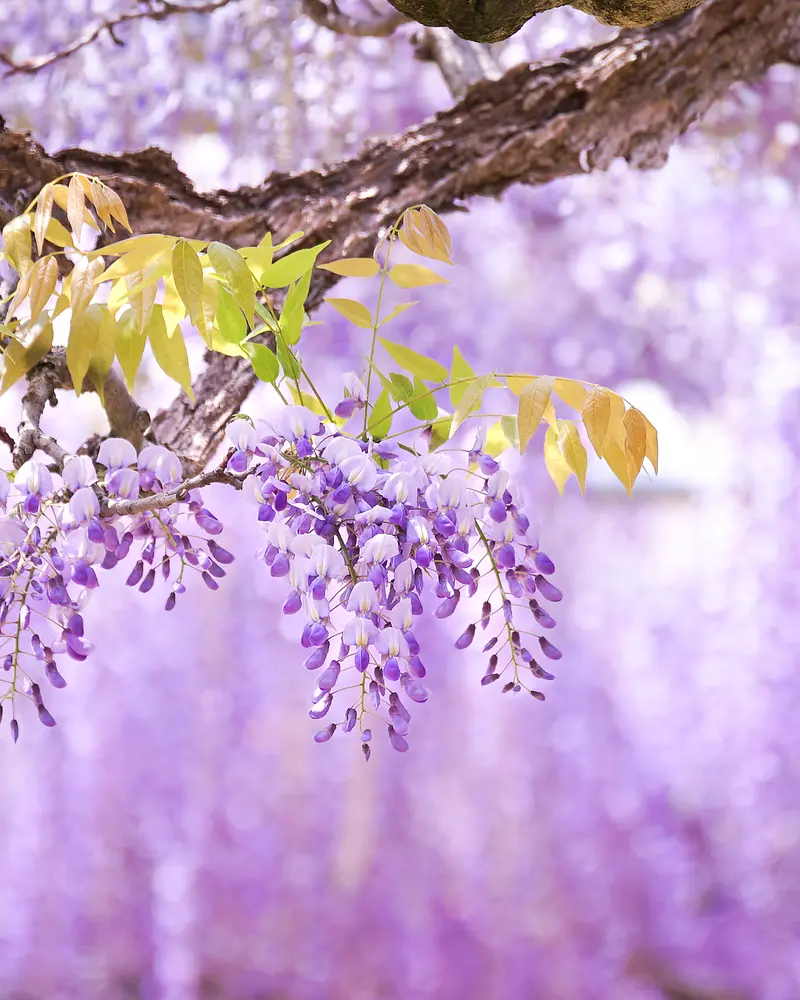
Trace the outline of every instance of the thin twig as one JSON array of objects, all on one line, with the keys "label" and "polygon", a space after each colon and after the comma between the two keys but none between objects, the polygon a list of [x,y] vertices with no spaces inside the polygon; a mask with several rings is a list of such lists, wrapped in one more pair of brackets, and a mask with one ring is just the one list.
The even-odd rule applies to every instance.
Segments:
[{"label": "thin twig", "polygon": [[190,491],[216,483],[224,483],[240,490],[248,472],[232,473],[227,470],[228,461],[235,451],[231,449],[226,455],[222,463],[216,468],[187,479],[170,490],[137,499],[112,502],[101,503],[101,516],[107,517],[134,515],[167,508],[176,503],[185,501]]},{"label": "thin twig", "polygon": [[0,63],[7,67],[6,78],[18,74],[34,74],[42,69],[65,59],[94,42],[103,32],[107,32],[117,46],[124,44],[115,33],[116,29],[124,23],[147,19],[159,21],[174,15],[197,13],[208,14],[239,0],[214,0],[194,5],[186,5],[175,3],[170,0],[143,0],[144,5],[111,18],[103,19],[88,27],[85,32],[62,49],[21,62],[16,61],[6,54],[0,53]]},{"label": "thin twig", "polygon": [[388,37],[401,25],[409,23],[411,19],[395,10],[387,14],[370,19],[363,20],[355,18],[341,11],[336,0],[303,0],[303,9],[306,15],[318,25],[340,34],[361,37]]}]

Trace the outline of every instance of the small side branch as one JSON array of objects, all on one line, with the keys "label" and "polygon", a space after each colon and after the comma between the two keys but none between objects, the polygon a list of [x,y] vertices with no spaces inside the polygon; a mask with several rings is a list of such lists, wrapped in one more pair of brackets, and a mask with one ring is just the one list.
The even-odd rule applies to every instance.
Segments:
[{"label": "small side branch", "polygon": [[114,43],[119,46],[124,44],[116,33],[117,28],[125,23],[146,19],[153,20],[163,20],[174,15],[195,13],[208,14],[239,0],[209,0],[203,3],[191,5],[180,4],[164,0],[142,0],[136,9],[128,11],[114,17],[101,20],[88,27],[85,32],[62,49],[21,62],[16,61],[6,54],[0,53],[0,64],[7,66],[6,77],[21,74],[32,74],[65,59],[97,40],[104,32],[108,33]]},{"label": "small side branch", "polygon": [[403,24],[408,23],[411,19],[396,11],[364,20],[355,18],[341,11],[336,0],[303,0],[303,9],[306,15],[318,25],[340,34],[361,37],[387,37]]},{"label": "small side branch", "polygon": [[110,502],[101,505],[101,515],[110,517],[135,515],[167,508],[175,504],[186,500],[190,491],[216,483],[224,483],[240,491],[248,472],[232,473],[227,470],[227,464],[235,450],[231,449],[217,468],[187,479],[174,488],[146,497],[142,497],[135,500],[126,500]]},{"label": "small side branch", "polygon": [[12,454],[13,465],[17,470],[40,449],[53,459],[57,468],[61,469],[68,454],[55,439],[43,433],[40,425],[46,404],[57,405],[57,399],[55,394],[56,380],[52,372],[42,367],[29,377],[27,390],[22,398],[22,418],[18,427],[18,439]]}]

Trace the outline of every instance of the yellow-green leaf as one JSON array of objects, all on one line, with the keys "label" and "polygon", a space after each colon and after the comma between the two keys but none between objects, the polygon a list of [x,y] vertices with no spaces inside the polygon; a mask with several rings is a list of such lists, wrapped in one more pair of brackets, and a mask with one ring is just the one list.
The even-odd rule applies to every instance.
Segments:
[{"label": "yellow-green leaf", "polygon": [[586,449],[582,442],[577,428],[572,421],[558,421],[558,445],[569,467],[578,479],[582,493],[585,492],[585,486],[588,461]]},{"label": "yellow-green leaf", "polygon": [[164,278],[164,292],[162,310],[168,336],[172,336],[176,327],[186,316],[186,308],[179,295],[172,276],[170,275]]},{"label": "yellow-green leaf", "polygon": [[84,381],[101,337],[101,331],[107,311],[101,304],[91,304],[77,314],[73,311],[66,353],[66,360],[76,395],[80,395]]},{"label": "yellow-green leaf", "polygon": [[52,184],[46,184],[38,196],[33,226],[33,232],[35,237],[38,253],[41,254],[46,234],[48,223],[50,222],[54,203],[54,197]]},{"label": "yellow-green leaf", "polygon": [[29,288],[30,302],[30,322],[34,323],[48,302],[55,289],[58,277],[58,265],[55,258],[49,255],[39,259],[34,265],[30,272],[30,284]]},{"label": "yellow-green leaf", "polygon": [[412,302],[403,303],[396,305],[389,314],[381,320],[379,326],[383,326],[404,312],[417,304],[417,301],[410,301]]},{"label": "yellow-green leaf", "polygon": [[280,331],[287,345],[293,345],[299,342],[306,318],[304,306],[309,291],[312,271],[309,271],[291,286],[284,300],[279,319],[279,325]]},{"label": "yellow-green leaf", "polygon": [[198,255],[185,240],[178,240],[172,252],[172,267],[174,283],[192,321],[199,329],[204,326],[202,310],[203,280],[203,269]]},{"label": "yellow-green leaf", "polygon": [[548,427],[544,438],[544,459],[546,467],[560,494],[563,494],[566,483],[572,473],[571,469],[559,447],[557,434],[552,427]]},{"label": "yellow-green leaf", "polygon": [[493,380],[493,375],[490,374],[475,378],[473,382],[467,384],[453,415],[451,434],[476,410],[480,408],[483,394]]},{"label": "yellow-green leaf", "polygon": [[556,378],[554,381],[554,391],[565,403],[580,413],[587,391],[581,383],[572,379]]},{"label": "yellow-green leaf", "polygon": [[608,390],[595,385],[587,394],[581,409],[581,415],[589,440],[598,456],[602,458],[602,448],[606,436],[611,415],[611,403]]},{"label": "yellow-green leaf", "polygon": [[646,453],[646,439],[647,435],[645,419],[638,409],[632,407],[626,412],[623,422],[626,432],[626,455],[630,468],[630,479],[632,484],[640,472]]},{"label": "yellow-green leaf", "polygon": [[147,272],[138,272],[126,278],[127,296],[132,311],[141,331],[145,330],[153,307],[158,289],[156,284],[157,278],[151,282],[147,282]]},{"label": "yellow-green leaf", "polygon": [[388,274],[389,279],[397,286],[405,289],[447,283],[448,281],[429,268],[416,264],[396,264],[390,270]]},{"label": "yellow-green leaf", "polygon": [[502,431],[506,438],[516,450],[519,446],[519,440],[518,421],[516,415],[506,415],[501,418],[500,422]]},{"label": "yellow-green leaf", "polygon": [[12,299],[8,307],[6,314],[6,319],[9,320],[14,317],[17,310],[28,295],[30,288],[30,280],[33,268],[29,268],[19,279]]},{"label": "yellow-green leaf", "polygon": [[380,264],[372,257],[358,257],[356,258],[346,258],[323,264],[317,265],[317,269],[321,269],[345,277],[354,277],[369,278],[375,276],[380,270]]},{"label": "yellow-green leaf", "polygon": [[391,427],[392,419],[392,403],[388,392],[384,389],[379,395],[372,407],[368,426],[370,435],[376,439],[380,439],[384,437],[388,434]]},{"label": "yellow-green leaf", "polygon": [[317,257],[322,250],[329,245],[330,241],[327,241],[314,247],[295,251],[272,263],[262,271],[260,278],[261,284],[269,288],[276,288],[285,287],[297,280],[314,267]]},{"label": "yellow-green leaf", "polygon": [[361,328],[370,329],[373,327],[373,320],[372,315],[365,305],[355,300],[344,298],[326,298],[325,301],[331,305],[343,316],[356,326]]},{"label": "yellow-green leaf", "polygon": [[241,255],[235,250],[223,243],[213,242],[208,245],[207,255],[216,272],[227,280],[232,295],[252,329],[254,323],[255,297],[255,288],[252,276],[247,264]]},{"label": "yellow-green leaf", "polygon": [[239,345],[244,339],[247,334],[247,324],[242,311],[232,295],[226,288],[222,287],[219,291],[216,315],[216,324],[222,339],[231,344]]},{"label": "yellow-green leaf", "polygon": [[446,411],[441,411],[441,416],[432,423],[429,447],[432,452],[442,444],[449,440],[452,432],[452,416]]},{"label": "yellow-green leaf", "polygon": [[529,383],[523,390],[519,398],[518,422],[520,454],[522,453],[538,427],[547,406],[553,388],[554,380],[551,376],[540,376]]},{"label": "yellow-green leaf", "polygon": [[95,293],[95,281],[103,271],[103,264],[102,259],[89,260],[85,255],[81,255],[76,262],[68,278],[67,286],[73,320],[87,308]]},{"label": "yellow-green leaf", "polygon": [[31,215],[27,214],[12,219],[2,230],[4,252],[14,269],[22,276],[32,265]]},{"label": "yellow-green leaf", "polygon": [[53,326],[49,317],[41,315],[40,320],[26,328],[20,339],[11,339],[2,355],[2,376],[0,380],[0,394],[4,393],[20,378],[43,359],[51,348],[53,340]]},{"label": "yellow-green leaf", "polygon": [[140,327],[132,310],[126,309],[120,315],[113,328],[116,355],[125,378],[129,391],[133,392],[135,377],[142,359],[146,338],[146,330]]},{"label": "yellow-green leaf", "polygon": [[447,369],[438,362],[407,347],[393,342],[381,337],[379,341],[395,362],[411,374],[430,381],[441,382],[446,381],[448,374]]},{"label": "yellow-green leaf", "polygon": [[87,375],[95,388],[103,406],[105,406],[104,386],[107,375],[113,363],[115,352],[115,328],[116,324],[113,316],[108,310],[106,306],[100,306],[102,313],[99,332],[93,354],[90,361]]},{"label": "yellow-green leaf", "polygon": [[146,332],[156,361],[166,375],[175,380],[186,392],[190,400],[194,399],[191,383],[191,376],[185,344],[182,336],[178,333],[172,336],[168,336],[161,307],[157,304],[153,309]]},{"label": "yellow-green leaf", "polygon": [[467,382],[460,382],[458,380],[474,378],[475,372],[463,356],[459,348],[454,345],[450,374],[450,382],[455,384],[451,384],[449,391],[450,397],[454,407],[457,407],[460,400],[463,395],[467,385]]},{"label": "yellow-green leaf", "polygon": [[484,452],[496,458],[511,446],[511,444],[503,429],[502,421],[498,420],[487,429],[484,447]]}]

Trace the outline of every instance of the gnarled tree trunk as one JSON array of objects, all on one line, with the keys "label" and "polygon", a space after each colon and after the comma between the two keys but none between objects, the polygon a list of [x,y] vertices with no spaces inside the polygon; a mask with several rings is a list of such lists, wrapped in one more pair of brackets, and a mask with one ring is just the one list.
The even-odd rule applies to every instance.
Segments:
[{"label": "gnarled tree trunk", "polygon": [[701,0],[573,0],[568,4],[563,0],[388,0],[396,9],[416,21],[429,26],[447,26],[463,38],[479,42],[497,42],[515,33],[535,15],[552,8],[568,5],[593,15],[603,23],[628,27],[645,26],[676,16],[696,6]]}]

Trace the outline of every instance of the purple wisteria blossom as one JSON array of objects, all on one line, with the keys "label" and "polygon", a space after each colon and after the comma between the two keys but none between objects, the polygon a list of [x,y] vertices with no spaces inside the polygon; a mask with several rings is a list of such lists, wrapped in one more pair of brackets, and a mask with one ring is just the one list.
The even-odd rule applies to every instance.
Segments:
[{"label": "purple wisteria blossom", "polygon": [[[530,683],[554,677],[533,656],[560,659],[561,653],[540,631],[556,624],[539,601],[558,602],[562,594],[547,578],[556,568],[539,546],[517,488],[484,447],[481,432],[471,448],[447,454],[427,453],[348,436],[302,406],[286,406],[272,427],[259,429],[240,419],[227,434],[235,448],[236,469],[251,468],[243,488],[264,526],[266,543],[260,555],[273,577],[286,579],[289,589],[282,611],[287,615],[302,614],[301,645],[307,670],[320,671],[309,714],[313,720],[331,719],[313,738],[325,743],[338,731],[359,730],[366,758],[375,720],[384,722],[392,747],[405,752],[411,717],[408,706],[428,700],[427,669],[413,623],[429,607],[439,620],[453,615],[462,600],[482,595],[473,621],[454,642],[459,650],[472,645],[478,631],[489,634],[482,651],[488,655],[483,685],[505,678],[504,691],[528,691],[540,701],[544,695]],[[361,380],[350,380],[341,417],[353,414],[349,401],[359,401]]]},{"label": "purple wisteria blossom", "polygon": [[114,511],[113,500],[151,496],[181,481],[180,461],[161,446],[147,446],[138,453],[129,441],[111,438],[101,443],[96,466],[87,455],[68,458],[60,476],[35,459],[19,468],[11,485],[7,476],[1,476],[0,559],[0,722],[7,705],[10,709],[12,738],[16,741],[20,732],[15,700],[22,695],[35,705],[40,722],[53,727],[56,722],[45,706],[37,676],[59,689],[67,685],[57,660],[64,654],[76,661],[85,661],[93,647],[84,634],[83,610],[100,582],[97,571],[114,569],[134,550],[137,558],[125,582],[145,594],[153,588],[157,576],[172,583],[164,608],[171,610],[184,590],[188,571],[197,571],[212,590],[234,556],[205,535],[218,535],[223,525],[203,506],[199,490],[190,491],[183,502],[158,510],[118,516]]}]

